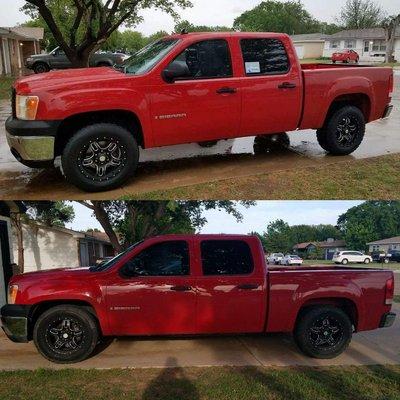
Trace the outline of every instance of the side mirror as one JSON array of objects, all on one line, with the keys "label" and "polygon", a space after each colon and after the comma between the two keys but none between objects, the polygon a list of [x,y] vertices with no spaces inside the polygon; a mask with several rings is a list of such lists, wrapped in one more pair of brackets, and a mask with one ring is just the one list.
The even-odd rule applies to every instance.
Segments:
[{"label": "side mirror", "polygon": [[190,76],[190,72],[188,67],[186,63],[184,62],[174,61],[163,71],[162,75],[165,81],[169,83],[172,83],[178,79],[181,78],[189,77]]}]

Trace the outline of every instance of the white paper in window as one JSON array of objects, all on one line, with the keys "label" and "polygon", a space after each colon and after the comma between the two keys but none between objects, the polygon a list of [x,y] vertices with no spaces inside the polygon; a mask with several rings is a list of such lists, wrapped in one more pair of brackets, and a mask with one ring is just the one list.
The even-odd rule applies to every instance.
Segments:
[{"label": "white paper in window", "polygon": [[259,62],[246,62],[245,65],[246,73],[248,74],[252,74],[261,73],[261,69],[260,64]]}]

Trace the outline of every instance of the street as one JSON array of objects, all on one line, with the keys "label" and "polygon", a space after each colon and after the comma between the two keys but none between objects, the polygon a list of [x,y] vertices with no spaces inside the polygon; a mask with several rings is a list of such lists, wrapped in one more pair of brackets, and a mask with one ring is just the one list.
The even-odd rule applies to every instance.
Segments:
[{"label": "street", "polygon": [[[391,154],[400,153],[400,71],[395,71],[396,75],[395,81],[394,110],[389,119],[374,122],[368,125],[365,139],[360,148],[351,156],[339,157],[332,157],[326,154],[317,143],[315,132],[310,130],[289,133],[290,149],[279,149],[275,151],[254,154],[254,137],[223,141],[211,148],[203,148],[196,144],[182,145],[171,147],[152,149],[142,151],[137,175],[121,188],[107,193],[91,194],[93,200],[106,198],[113,199],[155,191],[239,177],[246,177],[269,172],[292,170],[313,166],[328,166],[332,164],[359,159],[364,159]],[[55,200],[67,199],[78,200],[86,199],[87,194],[65,182],[59,169],[41,170],[33,170],[25,167],[16,161],[10,152],[6,142],[4,122],[10,112],[9,103],[4,101],[0,103],[0,196],[4,199],[45,200],[50,197]]]}]

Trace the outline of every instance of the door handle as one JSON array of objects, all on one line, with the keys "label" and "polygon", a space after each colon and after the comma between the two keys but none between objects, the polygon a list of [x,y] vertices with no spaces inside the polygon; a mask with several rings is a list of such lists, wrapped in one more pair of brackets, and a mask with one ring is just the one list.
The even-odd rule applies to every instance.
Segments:
[{"label": "door handle", "polygon": [[237,286],[238,289],[241,290],[254,290],[258,289],[259,285],[253,284],[245,284]]},{"label": "door handle", "polygon": [[216,91],[218,95],[219,94],[235,94],[237,91],[237,89],[229,87],[223,87],[221,88]]},{"label": "door handle", "polygon": [[184,292],[191,291],[192,289],[192,287],[188,286],[174,286],[170,288],[170,290],[180,292]]},{"label": "door handle", "polygon": [[280,89],[294,89],[298,86],[297,85],[289,82],[285,82],[281,84],[277,87]]}]

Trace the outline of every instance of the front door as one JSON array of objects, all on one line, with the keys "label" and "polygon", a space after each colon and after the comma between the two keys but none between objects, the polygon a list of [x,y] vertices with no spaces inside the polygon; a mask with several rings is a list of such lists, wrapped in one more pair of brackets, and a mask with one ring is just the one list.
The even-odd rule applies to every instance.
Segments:
[{"label": "front door", "polygon": [[302,93],[300,72],[296,65],[291,65],[285,46],[280,40],[272,38],[249,38],[240,40],[244,66],[244,76],[241,87],[242,93],[242,121],[240,130],[243,135],[277,133],[296,130],[299,124],[301,115],[302,99]]},{"label": "front door", "polygon": [[186,74],[172,83],[162,82],[152,88],[151,103],[152,125],[156,146],[163,146],[176,144],[206,141],[236,137],[239,131],[241,100],[239,85],[239,79],[234,77],[229,45],[228,41],[223,39],[196,42],[192,44],[173,61],[184,66]]},{"label": "front door", "polygon": [[197,307],[197,333],[256,333],[262,332],[265,320],[266,308],[267,301],[263,287],[265,280],[261,274],[257,274],[249,245],[245,242],[240,240],[205,240],[197,242],[197,249],[201,265],[202,276],[198,277],[197,288],[198,292]]},{"label": "front door", "polygon": [[153,335],[176,334],[188,334],[195,333],[195,312],[196,305],[195,278],[191,276],[190,242],[182,240],[183,241],[166,241],[150,245],[126,263],[114,277],[115,281],[107,287],[107,302],[109,321],[115,335]]}]

